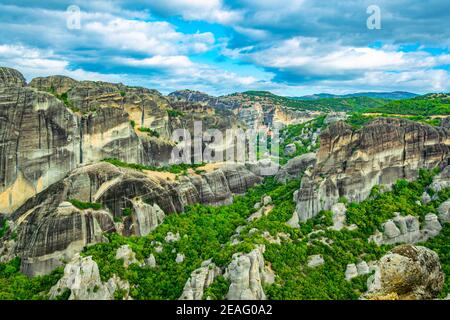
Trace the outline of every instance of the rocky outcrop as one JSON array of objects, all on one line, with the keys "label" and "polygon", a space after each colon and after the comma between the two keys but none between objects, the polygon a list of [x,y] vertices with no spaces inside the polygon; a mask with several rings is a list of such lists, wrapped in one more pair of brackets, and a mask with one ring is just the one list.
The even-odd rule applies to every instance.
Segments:
[{"label": "rocky outcrop", "polygon": [[207,260],[202,263],[201,267],[197,269],[192,272],[190,277],[186,283],[183,290],[180,300],[203,300],[204,290],[211,285],[216,277],[222,274],[221,270],[210,260]]},{"label": "rocky outcrop", "polygon": [[22,74],[16,70],[11,68],[4,67],[0,67],[0,87],[6,87],[4,86],[15,87],[23,87],[26,85],[26,81]]},{"label": "rocky outcrop", "polygon": [[308,261],[307,263],[308,267],[314,268],[319,266],[323,265],[325,261],[324,260],[322,256],[322,255],[317,254],[319,255],[313,255],[308,257]]},{"label": "rocky outcrop", "polygon": [[347,120],[348,116],[345,112],[331,112],[329,113],[328,113],[324,121],[327,124],[335,123],[335,122]]},{"label": "rocky outcrop", "polygon": [[55,93],[61,95],[67,92],[77,84],[77,81],[69,77],[65,76],[55,75],[56,76],[42,77],[33,78],[29,85],[29,86],[35,88],[40,91]]},{"label": "rocky outcrop", "polygon": [[433,191],[438,192],[447,188],[450,188],[450,166],[448,165],[438,174],[433,178],[433,181],[430,187]]},{"label": "rocky outcrop", "polygon": [[132,264],[139,263],[136,258],[136,255],[128,245],[122,245],[122,246],[118,248],[116,252],[115,259],[119,260],[123,260],[123,265],[126,269],[127,268]]},{"label": "rocky outcrop", "polygon": [[117,290],[124,292],[124,299],[129,298],[128,293],[130,288],[129,283],[120,279],[115,276],[111,278],[104,284],[101,280],[99,270],[96,262],[92,260],[92,257],[82,257],[76,254],[71,261],[65,266],[63,277],[58,282],[50,291],[50,298],[54,299],[64,294],[68,289],[70,292],[69,300],[114,300],[115,296],[114,295]]},{"label": "rocky outcrop", "polygon": [[438,235],[442,228],[437,216],[431,213],[426,215],[424,225],[422,229],[420,229],[420,223],[418,218],[410,215],[406,216],[402,216],[398,213],[395,213],[395,217],[389,220],[383,224],[383,232],[377,232],[369,238],[369,241],[373,241],[378,244],[388,244],[407,243],[412,244],[428,240],[428,239]]},{"label": "rocky outcrop", "polygon": [[[68,173],[81,164],[98,161],[104,158],[116,158],[130,162],[141,162],[143,155],[142,144],[130,124],[128,113],[122,109],[106,102],[101,108],[89,109],[84,112],[79,112],[82,108],[66,98],[60,98],[58,92],[62,92],[67,87],[74,85],[74,80],[66,77],[54,77],[38,79],[32,82],[30,88],[22,85],[11,85],[21,81],[12,79],[24,78],[17,71],[2,73],[4,78],[9,80],[0,84],[0,212],[11,213],[31,197],[63,178]],[[72,87],[69,92],[76,93],[76,89]]]},{"label": "rocky outcrop", "polygon": [[152,254],[147,258],[146,258],[144,263],[146,267],[151,268],[155,268],[157,265],[155,256]]},{"label": "rocky outcrop", "polygon": [[338,203],[334,204],[331,208],[331,210],[333,214],[332,218],[333,222],[333,226],[331,228],[338,231],[342,229],[346,226],[346,213],[347,209],[344,203]]},{"label": "rocky outcrop", "polygon": [[[114,224],[112,220],[112,216],[106,211],[102,210],[96,211],[91,209],[85,210],[80,210],[74,207],[71,203],[63,201],[55,206],[55,202],[47,204],[43,198],[43,202],[27,211],[15,221],[16,225],[17,239],[14,249],[14,253],[18,256],[22,258],[21,271],[28,275],[40,275],[48,273],[58,266],[62,265],[64,261],[70,260],[74,254],[81,251],[86,245],[106,241],[102,232],[109,232],[114,230]],[[50,189],[58,189],[59,183]]]},{"label": "rocky outcrop", "polygon": [[276,175],[276,179],[278,182],[285,183],[290,180],[297,179],[301,176],[306,169],[311,166],[314,166],[316,162],[316,153],[307,153],[289,160],[284,166],[282,166]]},{"label": "rocky outcrop", "polygon": [[432,299],[436,297],[443,288],[444,278],[438,255],[433,251],[424,247],[409,245],[403,245],[393,249],[379,260],[375,274],[369,279],[368,286],[368,291],[363,297],[376,300],[390,299],[415,300]]},{"label": "rocky outcrop", "polygon": [[273,276],[270,271],[265,265],[263,254],[265,249],[264,246],[260,246],[247,254],[238,253],[233,255],[233,259],[226,271],[225,277],[229,279],[231,283],[226,298],[228,300],[265,300],[266,296],[261,285],[268,283],[269,279],[273,279]]},{"label": "rocky outcrop", "polygon": [[403,119],[379,118],[357,131],[353,131],[350,126],[342,122],[333,123],[321,134],[320,148],[317,154],[317,162],[313,171],[305,171],[296,200],[297,204],[296,211],[291,220],[291,225],[295,225],[312,217],[322,210],[329,210],[333,204],[337,203],[340,197],[346,197],[349,201],[358,202],[364,200],[370,193],[373,186],[382,184],[389,186],[400,178],[413,179],[417,177],[419,168],[433,168],[446,162],[450,145],[450,134],[448,129],[426,125]]},{"label": "rocky outcrop", "polygon": [[[262,179],[249,171],[242,165],[218,166],[217,170],[199,175],[183,177],[176,181],[173,174],[149,171],[142,171],[120,168],[105,162],[79,167],[61,180],[27,201],[10,218],[14,224],[17,238],[12,249],[8,246],[8,257],[17,256],[22,257],[22,271],[29,275],[44,274],[61,265],[63,260],[69,260],[86,245],[105,241],[104,232],[120,232],[124,235],[134,235],[143,236],[155,229],[163,220],[166,213],[182,212],[186,206],[197,203],[214,204],[224,203],[225,200],[231,202],[233,193],[242,193]],[[84,202],[104,204],[101,210],[80,210],[67,201],[74,199]],[[124,227],[119,230],[114,220],[121,220]],[[13,231],[10,231],[5,240],[10,240]]]},{"label": "rocky outcrop", "polygon": [[444,202],[438,207],[439,220],[443,223],[448,222],[450,222],[450,200],[448,200]]},{"label": "rocky outcrop", "polygon": [[80,138],[77,117],[66,108],[60,101],[50,94],[38,92],[26,87],[6,87],[0,85],[0,212],[11,213],[29,198],[61,179],[71,170],[76,167],[80,159]]},{"label": "rocky outcrop", "polygon": [[368,274],[370,273],[370,268],[367,262],[363,261],[362,261],[357,264],[352,263],[347,265],[345,273],[345,279],[348,281],[356,277]]},{"label": "rocky outcrop", "polygon": [[131,200],[134,212],[135,213],[132,217],[132,229],[130,233],[140,236],[146,236],[164,221],[165,215],[164,211],[159,207],[156,203],[152,205],[146,203],[140,198],[136,198]]}]

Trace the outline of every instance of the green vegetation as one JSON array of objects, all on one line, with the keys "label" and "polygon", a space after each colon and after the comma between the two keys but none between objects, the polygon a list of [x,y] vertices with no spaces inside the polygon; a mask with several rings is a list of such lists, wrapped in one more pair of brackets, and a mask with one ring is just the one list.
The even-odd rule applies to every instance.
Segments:
[{"label": "green vegetation", "polygon": [[50,93],[52,94],[61,101],[63,102],[66,107],[70,109],[74,112],[79,112],[80,110],[79,108],[75,107],[73,103],[68,97],[68,92],[63,92],[65,93],[59,94],[57,93],[55,88],[53,87],[52,86],[49,90]]},{"label": "green vegetation", "polygon": [[157,131],[150,128],[145,127],[141,127],[137,129],[142,132],[146,132],[149,136],[159,138],[160,136],[160,135]]},{"label": "green vegetation", "polygon": [[[420,170],[416,181],[398,180],[389,192],[380,186],[374,187],[368,199],[360,203],[349,203],[344,197],[338,201],[347,204],[347,223],[359,226],[354,230],[345,229],[338,231],[329,228],[332,224],[332,212],[323,211],[297,228],[292,228],[286,224],[295,209],[292,193],[299,188],[300,180],[293,180],[284,185],[278,183],[272,178],[266,178],[263,183],[250,189],[244,196],[235,196],[233,204],[215,207],[197,204],[187,207],[184,213],[167,215],[164,222],[146,237],[124,237],[114,233],[104,235],[110,241],[86,247],[81,255],[91,256],[98,264],[102,280],[106,281],[114,274],[129,282],[132,288],[129,292],[134,299],[177,299],[181,294],[185,283],[195,269],[199,268],[203,261],[210,259],[219,267],[226,267],[231,261],[233,253],[250,252],[258,244],[264,244],[266,248],[264,255],[266,262],[276,274],[275,284],[265,285],[264,289],[269,299],[357,299],[366,289],[368,275],[356,277],[350,281],[345,280],[346,264],[377,260],[394,246],[387,245],[379,246],[367,240],[388,219],[393,217],[395,212],[405,215],[411,214],[423,221],[423,217],[430,212],[436,213],[436,208],[444,201],[450,198],[450,188],[436,194],[428,190],[434,200],[426,204],[416,204],[438,170]],[[61,275],[61,269],[49,276],[30,279],[18,273],[20,262],[14,260],[7,264],[0,264],[0,297],[25,299],[46,298],[45,294]],[[450,249],[449,244],[450,224],[446,224],[440,235],[422,244],[434,250],[439,254],[446,277],[445,287],[441,295],[445,296],[450,290]],[[134,264],[125,269],[122,261],[115,259],[117,249],[127,243],[135,253],[138,260],[142,261],[151,254],[155,256],[158,267],[148,268]],[[204,298],[223,299],[228,290],[230,281],[221,276],[216,278],[211,286],[205,290]],[[257,210],[253,206],[267,194],[273,199],[268,214],[248,223],[247,218]],[[307,266],[308,256],[321,254],[326,262],[314,269]],[[178,242],[164,242],[168,232],[181,234]],[[239,235],[239,243],[232,244],[230,238],[236,233],[237,226],[244,226]],[[180,264],[175,262],[177,253],[183,253],[186,259]],[[268,235],[273,238],[282,237],[286,239],[280,244],[270,241]],[[115,299],[122,299],[124,292],[116,291]],[[132,208],[124,208],[123,215],[132,214]],[[62,292],[59,298],[67,300],[69,292]],[[155,247],[162,245],[162,251],[157,253]]]},{"label": "green vegetation", "polygon": [[122,215],[126,217],[127,216],[131,216],[133,212],[133,209],[131,208],[124,208],[122,212]]},{"label": "green vegetation", "polygon": [[443,227],[439,235],[434,238],[427,241],[427,242],[420,244],[431,249],[438,253],[445,277],[444,287],[442,291],[439,296],[439,298],[445,298],[450,292],[450,240],[450,224],[448,221]]},{"label": "green vegetation", "polygon": [[310,100],[303,100],[275,95],[269,92],[261,91],[248,91],[243,93],[244,97],[251,101],[256,101],[256,99],[262,99],[270,101],[272,103],[282,105],[291,108],[301,110],[332,111],[339,111],[363,113],[378,113],[423,116],[425,117],[433,115],[450,115],[450,99],[448,95],[444,94],[435,94],[415,97],[410,99],[392,100],[378,98],[364,97],[325,98]]},{"label": "green vegetation", "polygon": [[396,118],[400,118],[409,120],[417,122],[434,126],[441,126],[441,119],[437,118],[433,118],[429,116],[423,116],[419,115],[413,116],[403,115],[401,116],[393,114],[389,114],[385,113],[380,115],[370,114],[355,113],[351,113],[346,122],[351,125],[354,130],[360,129],[361,128],[377,118],[385,117]]},{"label": "green vegetation", "polygon": [[[228,241],[238,226],[245,224],[246,218],[255,211],[253,207],[255,203],[260,201],[262,195],[271,189],[277,190],[281,194],[285,194],[281,189],[285,186],[279,186],[272,180],[250,190],[245,196],[236,196],[232,205],[216,207],[200,205],[194,205],[186,209],[185,213],[168,215],[163,224],[146,237],[123,237],[116,234],[108,234],[109,242],[95,245],[86,248],[82,255],[92,255],[94,259],[98,263],[102,279],[107,281],[114,273],[136,286],[130,291],[133,299],[177,299],[181,294],[185,283],[193,270],[197,269],[203,261],[211,258],[219,266],[226,266],[231,260],[232,254],[236,252],[247,252],[253,249],[253,244],[247,242],[234,246]],[[124,244],[128,244],[136,254],[137,259],[142,260],[153,253],[158,263],[156,268],[142,268],[135,264],[124,270],[122,262],[115,259],[116,248]],[[211,293],[217,298],[223,295],[225,284],[223,279],[219,279],[211,289]],[[164,242],[164,238],[169,231],[174,233],[179,232],[182,238],[178,241],[171,243]],[[157,254],[154,248],[153,241],[163,242],[163,251]],[[178,264],[174,261],[178,252],[186,255],[184,262]]]},{"label": "green vegetation", "polygon": [[399,100],[391,101],[384,105],[374,109],[369,112],[377,112],[393,114],[417,115],[419,116],[442,115],[450,115],[450,99],[447,97],[444,98],[440,97],[436,98],[427,96],[421,96],[411,99]]},{"label": "green vegetation", "polygon": [[[313,152],[319,148],[320,144],[319,138],[313,146],[310,139],[303,139],[299,140],[299,136],[306,130],[311,130],[309,131],[314,132],[318,129],[324,129],[325,127],[324,121],[326,116],[320,116],[313,120],[300,124],[293,125],[289,125],[282,129],[280,133],[281,142],[279,148],[280,160],[280,164],[285,164],[288,160],[308,152]],[[293,143],[296,147],[296,152],[290,155],[285,155],[284,151],[287,145]],[[308,147],[310,148],[308,151]]]},{"label": "green vegetation", "polygon": [[133,120],[130,120],[130,124],[134,129],[136,125],[136,122]]},{"label": "green vegetation", "polygon": [[97,203],[83,202],[79,200],[75,199],[72,199],[68,201],[73,204],[72,205],[81,210],[91,209],[98,210],[102,209],[103,205],[101,203]]},{"label": "green vegetation", "polygon": [[168,112],[169,117],[175,118],[176,117],[180,117],[184,116],[184,113],[180,111],[171,109],[167,109],[167,114]]},{"label": "green vegetation", "polygon": [[288,97],[278,96],[269,92],[261,91],[247,91],[242,94],[251,101],[254,101],[258,98],[268,100],[272,103],[282,105],[289,108],[301,110],[330,111],[362,112],[384,106],[389,101],[384,99],[364,97],[333,98],[326,98],[314,100],[300,100]]},{"label": "green vegetation", "polygon": [[55,270],[49,275],[30,278],[20,273],[20,258],[15,258],[9,262],[0,264],[0,300],[35,300],[48,299],[48,292],[52,286],[54,286],[61,277],[63,273],[63,269],[59,268]]},{"label": "green vegetation", "polygon": [[229,286],[230,286],[230,281],[225,278],[222,276],[218,276],[213,282],[204,292],[204,299],[208,298],[212,300],[224,300],[226,294],[227,294]]},{"label": "green vegetation", "polygon": [[361,128],[376,118],[378,117],[374,116],[366,116],[361,113],[351,113],[349,117],[347,118],[346,123],[350,124],[352,126],[353,130],[356,130]]},{"label": "green vegetation", "polygon": [[6,232],[7,232],[9,228],[8,223],[5,219],[3,222],[0,222],[0,238],[2,238]]},{"label": "green vegetation", "polygon": [[[195,164],[183,164],[185,163],[171,165],[167,166],[158,167],[154,166],[149,166],[140,164],[123,162],[123,161],[113,158],[106,158],[101,161],[107,162],[114,165],[118,167],[122,167],[141,171],[145,170],[163,172],[169,172],[175,174],[186,174],[188,169],[194,169],[201,167],[205,165],[205,163]],[[201,169],[196,171],[201,172]]]}]

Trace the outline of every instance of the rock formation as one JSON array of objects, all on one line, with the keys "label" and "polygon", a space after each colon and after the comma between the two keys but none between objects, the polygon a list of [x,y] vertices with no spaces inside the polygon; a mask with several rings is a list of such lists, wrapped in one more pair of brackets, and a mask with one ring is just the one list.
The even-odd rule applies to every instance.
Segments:
[{"label": "rock formation", "polygon": [[390,244],[407,243],[412,244],[424,241],[437,235],[438,235],[442,227],[436,215],[431,213],[426,215],[424,225],[422,229],[420,229],[420,223],[418,218],[410,215],[406,216],[402,216],[398,213],[395,213],[395,217],[389,220],[383,224],[383,231],[382,233],[378,231],[370,237],[369,241],[373,241],[378,244]]},{"label": "rock formation", "polygon": [[260,246],[247,254],[238,253],[233,255],[233,259],[226,271],[225,275],[231,282],[226,298],[228,300],[265,300],[266,296],[261,285],[268,282],[268,280],[273,278],[265,265],[263,254],[265,249],[264,246]]},{"label": "rock formation", "polygon": [[[124,235],[146,235],[161,223],[166,213],[182,212],[186,206],[197,203],[216,204],[231,202],[233,194],[243,194],[248,188],[261,181],[261,178],[248,171],[243,165],[217,166],[217,170],[189,177],[182,177],[178,180],[174,179],[174,175],[150,171],[145,172],[117,167],[104,161],[75,169],[64,178],[30,199],[9,217],[16,227],[17,239],[8,257],[18,256],[22,258],[22,271],[29,275],[44,274],[61,265],[63,260],[69,260],[86,245],[100,242],[105,240],[102,233],[119,231]],[[91,209],[79,210],[67,201],[72,199],[92,203],[103,203],[103,209],[97,210]],[[123,222],[123,229],[118,230],[114,222],[118,219]],[[131,211],[130,215],[124,215],[126,207]],[[172,179],[167,180],[166,177],[173,175]]]},{"label": "rock formation", "polygon": [[192,272],[190,277],[186,283],[183,290],[180,300],[203,300],[204,290],[211,285],[216,277],[222,274],[221,270],[215,264],[210,261],[212,260],[207,260],[202,263],[201,267],[197,269]]},{"label": "rock formation", "polygon": [[132,264],[139,263],[136,258],[136,255],[128,245],[123,245],[117,249],[115,259],[119,260],[123,260],[123,264],[125,268],[127,268]]},{"label": "rock formation", "polygon": [[352,263],[347,265],[345,273],[345,279],[348,281],[358,276],[365,275],[370,273],[370,268],[367,262],[363,261],[362,261],[357,264]]},{"label": "rock formation", "polygon": [[450,166],[446,166],[442,171],[433,178],[433,181],[430,187],[433,191],[438,192],[442,190],[450,187]]},{"label": "rock formation", "polygon": [[308,267],[314,268],[324,264],[325,261],[324,260],[322,256],[323,255],[313,255],[308,257],[308,264],[307,262]]},{"label": "rock formation", "polygon": [[98,267],[96,262],[92,260],[92,257],[82,257],[77,254],[73,258],[65,267],[63,276],[54,287],[51,288],[50,293],[50,298],[54,299],[63,294],[68,290],[70,291],[69,300],[114,300],[114,294],[118,289],[126,293],[124,298],[128,298],[128,294],[130,287],[128,283],[114,276],[105,283],[101,281]]},{"label": "rock formation", "polygon": [[444,202],[438,207],[439,220],[443,223],[448,222],[450,222],[450,200],[448,200]]},{"label": "rock formation", "polygon": [[433,251],[424,247],[409,245],[403,245],[393,249],[387,254],[381,258],[374,276],[369,281],[368,291],[363,297],[376,300],[391,299],[401,299],[410,300],[433,299],[442,290],[444,282],[444,274],[441,267],[438,255]]},{"label": "rock formation", "polygon": [[303,172],[309,167],[315,165],[316,161],[316,153],[307,153],[289,160],[284,166],[282,166],[276,175],[276,178],[278,182],[286,183],[288,180],[298,179]]},{"label": "rock formation", "polygon": [[295,225],[314,216],[321,210],[328,210],[341,197],[345,197],[350,201],[362,201],[369,195],[373,186],[382,184],[389,186],[400,178],[412,179],[417,177],[419,168],[433,168],[447,161],[447,156],[450,146],[450,134],[448,129],[421,124],[404,119],[378,118],[359,130],[355,131],[348,125],[342,122],[333,123],[321,134],[320,148],[317,154],[317,162],[313,171],[305,171],[296,200],[297,204],[296,210],[289,224]]},{"label": "rock formation", "polygon": [[5,87],[23,87],[26,85],[26,81],[22,74],[19,72],[17,70],[5,67],[0,67],[0,86]]}]

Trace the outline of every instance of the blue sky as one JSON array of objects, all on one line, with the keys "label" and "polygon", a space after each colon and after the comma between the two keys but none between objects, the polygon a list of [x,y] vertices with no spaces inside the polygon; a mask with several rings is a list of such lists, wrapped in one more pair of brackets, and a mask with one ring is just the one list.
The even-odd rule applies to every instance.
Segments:
[{"label": "blue sky", "polygon": [[[276,0],[135,0],[51,1],[0,0],[0,65],[18,68],[30,81],[33,77],[57,74],[67,75],[80,80],[100,80],[154,88],[166,94],[175,90],[189,88],[216,95],[247,90],[269,90],[278,94],[294,96],[321,92],[342,93],[361,91],[390,91],[401,90],[419,93],[450,91],[450,2],[446,0],[412,1],[408,0],[389,1],[363,0],[346,1]],[[375,4],[381,9],[381,29],[369,30],[366,25],[367,7]],[[81,9],[80,29],[67,28],[67,7],[74,4]]]}]

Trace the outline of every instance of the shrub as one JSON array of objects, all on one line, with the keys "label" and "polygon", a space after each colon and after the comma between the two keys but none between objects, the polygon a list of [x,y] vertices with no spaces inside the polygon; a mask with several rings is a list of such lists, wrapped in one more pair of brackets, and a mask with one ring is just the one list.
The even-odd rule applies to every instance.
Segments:
[{"label": "shrub", "polygon": [[98,210],[102,209],[103,205],[100,203],[83,202],[79,200],[75,199],[72,199],[68,201],[77,208],[81,210],[91,209]]}]

